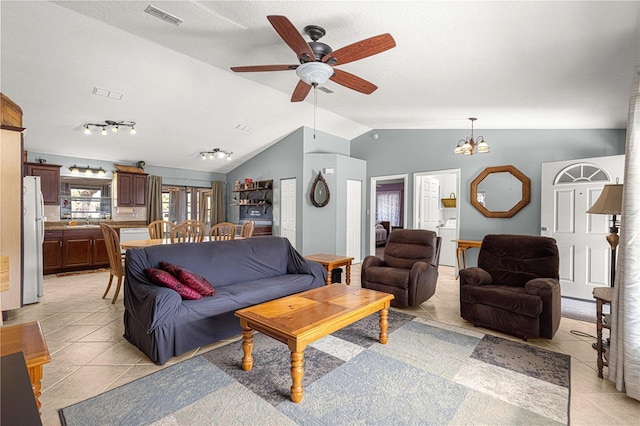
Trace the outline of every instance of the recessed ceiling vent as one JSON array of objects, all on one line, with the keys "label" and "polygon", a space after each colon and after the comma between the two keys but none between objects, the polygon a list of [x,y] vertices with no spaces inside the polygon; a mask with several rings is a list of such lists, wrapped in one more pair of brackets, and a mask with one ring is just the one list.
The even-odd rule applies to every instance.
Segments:
[{"label": "recessed ceiling vent", "polygon": [[178,26],[185,21],[169,13],[162,10],[151,5],[147,5],[149,6],[143,11],[153,16],[173,25]]}]

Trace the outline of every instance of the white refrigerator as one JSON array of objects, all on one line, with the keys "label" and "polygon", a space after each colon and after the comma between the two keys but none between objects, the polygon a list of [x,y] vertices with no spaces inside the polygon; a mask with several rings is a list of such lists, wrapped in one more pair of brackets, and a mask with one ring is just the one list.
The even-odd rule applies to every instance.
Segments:
[{"label": "white refrigerator", "polygon": [[27,304],[38,303],[43,293],[43,258],[42,251],[44,239],[44,202],[41,190],[41,181],[39,176],[24,176],[23,181],[23,248],[24,278],[22,303]]}]

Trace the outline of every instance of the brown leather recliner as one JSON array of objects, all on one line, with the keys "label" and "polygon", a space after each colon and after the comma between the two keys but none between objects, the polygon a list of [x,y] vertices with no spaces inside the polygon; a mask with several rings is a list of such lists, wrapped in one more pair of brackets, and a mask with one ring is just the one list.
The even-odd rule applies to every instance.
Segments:
[{"label": "brown leather recliner", "polygon": [[397,307],[414,307],[429,299],[435,292],[438,275],[438,266],[440,253],[441,239],[435,232],[426,230],[401,229],[392,231],[389,235],[384,251],[384,260],[374,256],[367,256],[364,260],[361,267],[361,287],[393,294],[395,298],[391,301],[391,305]]},{"label": "brown leather recliner", "polygon": [[559,326],[561,317],[561,295],[559,279],[559,257],[556,242],[553,238],[534,236],[501,234],[484,236],[478,259],[478,266],[460,270],[460,302],[461,316],[475,325],[493,329],[524,338],[531,337],[553,338]]}]

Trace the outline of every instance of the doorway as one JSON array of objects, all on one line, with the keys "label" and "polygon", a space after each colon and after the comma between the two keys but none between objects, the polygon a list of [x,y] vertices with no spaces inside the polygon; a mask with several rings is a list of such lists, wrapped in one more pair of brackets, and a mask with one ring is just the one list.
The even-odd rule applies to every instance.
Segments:
[{"label": "doorway", "polygon": [[[376,225],[381,222],[389,222],[389,227],[387,234],[392,231],[394,227],[406,228],[406,220],[407,204],[406,189],[408,186],[408,174],[399,174],[397,175],[380,176],[371,178],[370,207],[369,214],[370,218],[369,225],[369,254],[375,255],[376,251]],[[384,201],[391,205],[389,209],[385,208],[379,211],[378,207],[378,193],[389,192],[400,192],[401,196],[399,200],[390,193],[388,197],[394,197]],[[383,190],[388,189],[388,191]]]},{"label": "doorway", "polygon": [[555,238],[558,247],[560,259],[560,279],[562,296],[588,300],[592,300],[593,287],[610,287],[611,250],[606,238],[609,232],[611,216],[585,213],[598,198],[605,184],[616,183],[617,178],[622,183],[624,171],[624,155],[543,163],[541,167],[541,235]]},{"label": "doorway", "polygon": [[454,240],[458,239],[460,226],[459,204],[457,201],[455,207],[446,207],[441,203],[441,198],[459,198],[460,190],[460,169],[445,170],[414,173],[414,193],[413,200],[414,210],[414,229],[425,229],[434,231],[442,238],[439,265],[456,266],[456,244]]}]

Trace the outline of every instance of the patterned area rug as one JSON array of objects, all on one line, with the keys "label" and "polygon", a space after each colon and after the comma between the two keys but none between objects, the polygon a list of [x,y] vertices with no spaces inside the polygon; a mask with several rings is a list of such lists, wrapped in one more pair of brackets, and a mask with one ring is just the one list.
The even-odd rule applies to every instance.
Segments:
[{"label": "patterned area rug", "polygon": [[254,365],[249,373],[239,367],[243,356],[240,340],[165,369],[95,397],[59,410],[62,425],[122,424],[131,425],[154,424],[259,424],[263,425],[438,424],[569,424],[570,357],[519,343],[418,318],[390,310],[389,341],[387,345],[377,343],[378,315],[372,315],[307,347],[305,351],[302,402],[295,404],[289,400],[290,379],[289,352],[285,345],[261,334],[254,335]]}]

